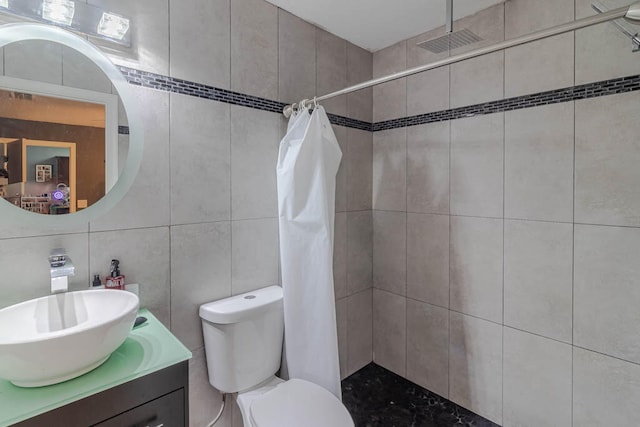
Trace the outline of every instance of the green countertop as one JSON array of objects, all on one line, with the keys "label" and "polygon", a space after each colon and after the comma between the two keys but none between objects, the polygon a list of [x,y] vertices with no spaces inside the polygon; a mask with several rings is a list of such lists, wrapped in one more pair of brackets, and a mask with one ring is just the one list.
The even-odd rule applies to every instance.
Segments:
[{"label": "green countertop", "polygon": [[92,371],[74,379],[54,385],[36,388],[20,388],[5,380],[0,380],[0,426],[8,426],[132,380],[136,379],[191,358],[191,352],[147,310],[143,309],[138,314],[149,319],[146,323],[133,330],[125,341],[110,357],[105,363]]}]

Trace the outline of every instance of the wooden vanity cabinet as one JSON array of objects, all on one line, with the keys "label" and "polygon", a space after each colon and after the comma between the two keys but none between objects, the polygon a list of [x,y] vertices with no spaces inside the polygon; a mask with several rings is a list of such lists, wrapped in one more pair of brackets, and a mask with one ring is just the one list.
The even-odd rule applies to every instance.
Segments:
[{"label": "wooden vanity cabinet", "polygon": [[16,424],[17,427],[36,427],[49,426],[82,427],[183,427],[189,426],[188,417],[188,360],[85,398]]}]

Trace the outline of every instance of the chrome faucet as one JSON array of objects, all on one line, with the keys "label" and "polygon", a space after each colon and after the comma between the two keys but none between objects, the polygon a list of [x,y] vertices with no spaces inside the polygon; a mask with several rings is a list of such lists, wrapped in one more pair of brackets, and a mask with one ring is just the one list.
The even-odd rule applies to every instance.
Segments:
[{"label": "chrome faucet", "polygon": [[66,292],[68,289],[68,277],[75,275],[75,268],[71,260],[67,255],[65,250],[61,248],[58,248],[51,251],[49,258],[51,281],[51,293]]}]

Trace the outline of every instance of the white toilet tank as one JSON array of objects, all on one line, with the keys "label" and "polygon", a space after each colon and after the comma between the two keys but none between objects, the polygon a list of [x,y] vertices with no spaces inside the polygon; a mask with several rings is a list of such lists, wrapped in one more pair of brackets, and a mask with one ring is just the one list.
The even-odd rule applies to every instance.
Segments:
[{"label": "white toilet tank", "polygon": [[221,392],[230,393],[242,391],[257,385],[273,376],[280,369],[284,325],[282,299],[283,297],[282,288],[278,286],[271,286],[254,291],[201,305],[199,312],[202,322],[207,363],[210,383]]}]

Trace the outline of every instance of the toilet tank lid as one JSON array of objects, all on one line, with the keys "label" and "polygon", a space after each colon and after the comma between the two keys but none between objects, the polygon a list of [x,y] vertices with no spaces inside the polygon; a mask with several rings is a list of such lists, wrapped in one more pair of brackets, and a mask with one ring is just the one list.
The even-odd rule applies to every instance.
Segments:
[{"label": "toilet tank lid", "polygon": [[220,324],[225,324],[236,323],[252,316],[270,309],[274,304],[281,303],[283,295],[282,288],[274,285],[254,291],[211,302],[200,306],[199,313],[201,318],[210,322]]}]

